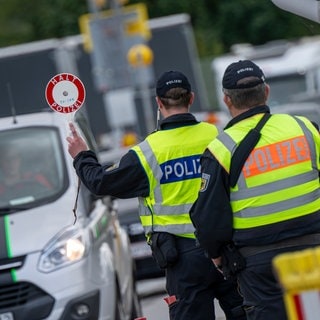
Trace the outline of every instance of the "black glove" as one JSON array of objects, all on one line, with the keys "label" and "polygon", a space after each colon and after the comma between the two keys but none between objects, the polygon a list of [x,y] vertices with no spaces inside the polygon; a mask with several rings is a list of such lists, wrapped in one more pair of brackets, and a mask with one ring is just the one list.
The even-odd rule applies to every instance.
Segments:
[{"label": "black glove", "polygon": [[231,243],[224,246],[223,246],[221,254],[222,258],[222,267],[221,267],[223,274],[226,279],[231,279],[236,277],[237,273],[244,269],[246,264],[245,258],[243,257],[233,243]]}]

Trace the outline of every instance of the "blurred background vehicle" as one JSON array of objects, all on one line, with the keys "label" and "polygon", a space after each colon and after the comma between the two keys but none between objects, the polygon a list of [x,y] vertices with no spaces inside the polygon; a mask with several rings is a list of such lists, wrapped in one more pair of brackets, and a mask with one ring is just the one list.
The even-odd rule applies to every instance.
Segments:
[{"label": "blurred background vehicle", "polygon": [[271,88],[270,96],[268,100],[268,104],[272,111],[276,112],[299,113],[299,114],[312,117],[312,120],[319,124],[320,119],[316,109],[320,107],[320,36],[314,36],[310,37],[305,37],[294,41],[280,40],[269,42],[263,45],[256,46],[246,43],[233,44],[229,53],[217,57],[212,60],[211,67],[216,80],[216,92],[221,110],[227,110],[223,103],[221,81],[225,68],[232,62],[245,59],[249,59],[255,62],[261,67],[265,74],[267,82]]},{"label": "blurred background vehicle", "polygon": [[281,105],[272,107],[271,110],[272,113],[287,113],[293,115],[301,116],[305,116],[305,117],[319,125],[320,121],[320,103],[308,102],[300,102],[298,103],[283,104]]}]

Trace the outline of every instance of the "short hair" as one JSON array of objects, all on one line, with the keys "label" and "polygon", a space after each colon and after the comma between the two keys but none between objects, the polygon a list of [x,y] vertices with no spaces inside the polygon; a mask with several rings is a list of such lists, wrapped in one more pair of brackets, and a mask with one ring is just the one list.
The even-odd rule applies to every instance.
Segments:
[{"label": "short hair", "polygon": [[[235,108],[240,110],[254,107],[259,105],[263,105],[266,104],[267,97],[265,91],[266,85],[265,83],[261,83],[251,88],[241,89],[223,89],[224,94],[228,96],[231,100]],[[243,79],[243,82],[250,80],[251,79]],[[241,79],[239,82],[242,81]]]},{"label": "short hair", "polygon": [[165,96],[163,97],[159,97],[162,103],[166,108],[175,107],[185,107],[187,108],[189,106],[192,95],[192,93],[185,89],[176,87],[178,88],[173,88],[166,92]]}]

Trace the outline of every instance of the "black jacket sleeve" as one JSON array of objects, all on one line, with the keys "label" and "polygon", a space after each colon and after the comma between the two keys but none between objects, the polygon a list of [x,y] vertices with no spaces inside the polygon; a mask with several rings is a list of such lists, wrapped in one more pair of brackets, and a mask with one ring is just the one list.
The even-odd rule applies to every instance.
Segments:
[{"label": "black jacket sleeve", "polygon": [[233,218],[229,197],[229,175],[213,156],[209,150],[206,150],[201,158],[201,163],[202,179],[201,188],[198,194],[198,198],[192,207],[190,212],[190,216],[196,230],[196,236],[200,244],[208,253],[211,258],[216,258],[220,256],[220,249],[223,244],[232,240]]},{"label": "black jacket sleeve", "polygon": [[76,156],[73,163],[75,169],[82,182],[93,194],[100,195],[110,195],[119,198],[147,197],[149,193],[149,184],[146,173],[141,165],[137,156],[134,151],[131,150],[123,156],[118,164],[116,164],[110,167],[103,167],[98,161],[94,152],[90,151],[83,151]]}]

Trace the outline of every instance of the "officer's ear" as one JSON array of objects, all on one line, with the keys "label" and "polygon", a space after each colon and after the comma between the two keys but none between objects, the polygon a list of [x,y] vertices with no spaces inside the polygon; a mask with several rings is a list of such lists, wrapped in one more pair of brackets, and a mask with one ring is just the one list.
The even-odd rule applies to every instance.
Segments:
[{"label": "officer's ear", "polygon": [[189,107],[193,104],[195,96],[194,92],[191,92],[190,100],[189,103]]},{"label": "officer's ear", "polygon": [[233,104],[231,99],[230,96],[224,93],[223,100],[226,105],[228,108],[229,110],[230,108]]},{"label": "officer's ear", "polygon": [[161,100],[157,95],[156,97],[155,97],[158,109],[162,109],[160,108],[163,107]]},{"label": "officer's ear", "polygon": [[265,99],[267,102],[270,92],[270,87],[267,83],[265,86]]}]

